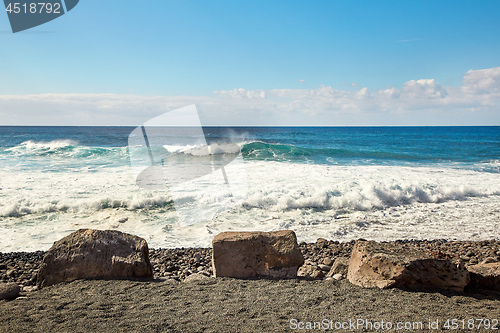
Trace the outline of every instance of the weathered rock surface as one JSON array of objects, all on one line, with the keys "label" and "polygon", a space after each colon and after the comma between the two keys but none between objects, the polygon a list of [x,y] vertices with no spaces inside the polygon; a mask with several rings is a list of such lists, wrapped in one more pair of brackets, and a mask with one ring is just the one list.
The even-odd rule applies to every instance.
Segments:
[{"label": "weathered rock surface", "polygon": [[[209,276],[213,275],[212,264],[212,248],[200,248],[154,249],[149,248],[149,257],[153,269],[154,277],[170,279],[181,281],[191,274],[198,272]],[[499,261],[500,251],[500,241],[496,240],[484,241],[457,241],[435,240],[400,240],[393,242],[400,245],[411,247],[424,252],[439,252],[444,255],[459,257],[466,266],[481,263],[491,262],[492,260]],[[37,279],[37,273],[47,251],[37,251],[35,252],[0,252],[0,282],[10,282],[18,284],[22,288],[36,285]],[[350,257],[355,241],[341,242],[330,240],[326,242],[306,243],[302,242],[298,245],[306,261],[308,260],[315,264],[321,264],[332,266],[337,257]]]},{"label": "weathered rock surface", "polygon": [[298,246],[295,233],[289,230],[269,232],[226,232],[216,235],[213,241],[212,262],[214,275],[218,278],[222,276],[240,278],[263,276],[274,278],[285,278],[297,276],[297,268],[303,264],[304,260],[303,256]]},{"label": "weathered rock surface", "polygon": [[195,273],[190,275],[183,280],[183,282],[188,282],[197,281],[206,280],[210,280],[211,278],[203,274],[199,273]]},{"label": "weathered rock surface", "polygon": [[20,288],[16,283],[0,283],[0,300],[6,299],[7,300],[13,299],[18,297],[19,296]]},{"label": "weathered rock surface", "polygon": [[340,257],[335,260],[335,261],[332,267],[329,272],[328,271],[327,277],[332,277],[335,275],[340,274],[345,277],[346,276],[347,276],[349,264],[349,258],[345,257]]},{"label": "weathered rock surface", "polygon": [[148,278],[154,277],[148,255],[148,246],[146,241],[139,237],[113,230],[103,230],[81,229],[54,243],[44,258],[37,277],[37,286],[40,288],[62,282],[88,278],[104,278],[108,279],[133,277]]},{"label": "weathered rock surface", "polygon": [[309,263],[306,263],[299,268],[297,274],[298,276],[305,277],[313,279],[320,279],[324,277],[325,276],[325,272],[317,265]]},{"label": "weathered rock surface", "polygon": [[500,263],[497,262],[493,263],[489,263],[473,265],[466,267],[470,273],[471,280],[468,286],[473,288],[500,291]]},{"label": "weathered rock surface", "polygon": [[352,254],[350,259],[347,277],[351,283],[363,287],[370,287],[388,288],[392,287],[403,288],[410,288],[433,287],[463,291],[463,289],[470,281],[469,273],[463,265],[454,264],[448,259],[439,258],[436,254],[421,251],[398,244],[390,243],[379,243],[371,241],[358,241],[353,248]]}]

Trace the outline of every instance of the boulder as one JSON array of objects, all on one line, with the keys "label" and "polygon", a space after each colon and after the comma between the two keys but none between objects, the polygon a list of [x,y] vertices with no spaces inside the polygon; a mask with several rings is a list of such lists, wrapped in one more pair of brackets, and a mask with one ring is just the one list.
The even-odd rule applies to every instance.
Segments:
[{"label": "boulder", "polygon": [[468,286],[473,288],[500,291],[500,265],[499,261],[494,263],[489,263],[473,265],[466,267],[470,273],[471,280]]},{"label": "boulder", "polygon": [[137,277],[138,278],[153,278],[153,273],[149,258],[147,242],[142,238],[113,230],[103,230],[81,229],[54,243],[45,256],[37,276],[37,287],[41,288],[62,282],[68,282],[79,279],[94,278],[108,279]]},{"label": "boulder", "polygon": [[15,283],[0,283],[0,300],[5,300],[3,299],[9,300],[14,299],[18,297],[20,292],[20,286]]},{"label": "boulder", "polygon": [[388,288],[392,287],[413,289],[434,287],[461,291],[470,281],[469,273],[462,264],[454,264],[448,259],[439,257],[439,254],[421,251],[393,243],[379,243],[371,241],[357,241],[353,249],[349,264],[347,277],[351,283],[362,287],[373,288],[371,287]]},{"label": "boulder", "polygon": [[299,276],[308,278],[313,279],[320,279],[324,277],[325,276],[325,272],[317,265],[309,263],[302,265],[298,270],[297,276],[298,275]]},{"label": "boulder", "polygon": [[289,230],[269,232],[224,232],[215,236],[213,241],[212,262],[214,275],[217,277],[227,277],[244,278],[261,276],[273,278],[288,278],[297,276],[297,268],[303,264],[304,260],[303,256],[298,246],[295,233]]},{"label": "boulder", "polygon": [[332,277],[335,275],[340,274],[345,277],[347,275],[349,264],[349,258],[345,257],[338,257],[335,261],[332,267],[327,275],[327,277]]}]

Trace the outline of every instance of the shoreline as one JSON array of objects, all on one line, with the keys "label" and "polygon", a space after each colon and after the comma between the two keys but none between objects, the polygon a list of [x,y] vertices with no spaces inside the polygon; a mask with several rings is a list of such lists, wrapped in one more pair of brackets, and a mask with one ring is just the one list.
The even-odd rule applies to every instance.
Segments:
[{"label": "shoreline", "polygon": [[[198,273],[208,276],[212,275],[211,257],[212,253],[212,248],[190,248],[158,249],[150,248],[149,253],[149,258],[153,268],[154,278],[161,278],[182,281],[187,277],[193,274]],[[477,264],[485,261],[494,262],[500,261],[500,240],[464,241],[449,241],[442,239],[434,240],[403,240],[391,241],[387,243],[395,243],[425,251],[435,252],[444,257],[452,258],[456,261],[461,261],[465,266]],[[0,282],[15,282],[27,291],[33,290],[36,283],[36,274],[46,252],[47,251],[37,251],[33,252],[16,252],[0,253]],[[349,257],[355,240],[347,242],[331,241],[320,238],[314,243],[299,242],[299,247],[304,257],[305,261],[313,264],[330,266],[338,257]]]},{"label": "shoreline", "polygon": [[[0,332],[145,332],[271,332],[314,331],[318,329],[300,329],[294,325],[313,325],[317,323],[329,323],[319,330],[372,332],[381,330],[369,325],[383,322],[404,326],[396,331],[430,332],[447,331],[452,319],[467,324],[472,320],[500,321],[500,292],[467,288],[462,292],[450,290],[424,288],[411,290],[397,289],[362,288],[352,284],[346,279],[337,280],[333,279],[314,280],[303,277],[279,280],[267,279],[238,279],[222,277],[184,280],[190,271],[210,275],[211,248],[181,248],[176,249],[150,249],[150,258],[154,271],[154,279],[88,279],[61,283],[36,290],[26,285],[19,297],[11,301],[0,300]],[[435,240],[419,241],[401,240],[396,243],[438,253],[467,263],[485,260],[498,260],[500,255],[500,240],[478,241],[455,241]],[[343,243],[319,239],[314,243],[300,243],[299,247],[306,261],[324,265],[337,258],[349,256],[355,241]],[[22,263],[21,259],[31,260],[32,274],[45,251],[31,252],[0,253],[0,265]],[[348,329],[335,326],[359,321],[364,320],[363,325]],[[418,329],[406,328],[407,323],[416,323]],[[454,332],[471,332],[468,328],[459,328]],[[466,258],[470,251],[474,255]],[[476,326],[475,331],[483,331]]]}]

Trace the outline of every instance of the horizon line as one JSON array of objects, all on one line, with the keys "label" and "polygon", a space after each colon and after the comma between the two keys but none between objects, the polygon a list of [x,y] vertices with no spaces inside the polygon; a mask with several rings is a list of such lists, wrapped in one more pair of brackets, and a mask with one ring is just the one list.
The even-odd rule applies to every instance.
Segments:
[{"label": "horizon line", "polygon": [[[335,127],[500,127],[500,125],[203,125],[200,127],[316,127],[320,128]],[[142,124],[138,125],[0,125],[0,127],[132,127],[145,126]],[[151,127],[199,127],[197,126],[186,126],[148,126]]]}]

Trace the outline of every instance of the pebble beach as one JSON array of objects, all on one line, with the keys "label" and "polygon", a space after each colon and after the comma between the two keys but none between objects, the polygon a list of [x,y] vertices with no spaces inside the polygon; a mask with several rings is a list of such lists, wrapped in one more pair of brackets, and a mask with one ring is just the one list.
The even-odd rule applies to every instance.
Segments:
[{"label": "pebble beach", "polygon": [[[249,280],[211,277],[211,248],[182,248],[178,249],[150,249],[150,258],[154,271],[154,280],[81,280],[36,290],[36,273],[45,252],[0,253],[0,279],[4,282],[15,282],[23,287],[21,296],[11,301],[0,301],[0,332],[126,332],[287,332],[301,330],[298,325],[317,322],[335,331],[335,324],[361,319],[371,323],[383,321],[393,323],[421,322],[425,329],[407,331],[435,331],[426,329],[430,323],[438,323],[437,331],[446,330],[444,326],[447,319],[488,319],[500,319],[500,293],[467,288],[464,292],[434,290],[364,289],[353,285],[346,280],[313,280],[302,278],[287,280]],[[405,240],[398,243],[462,261],[465,265],[498,261],[500,252],[500,242],[495,240],[477,242],[434,240],[421,241]],[[336,258],[350,256],[354,241],[343,243],[319,239],[314,243],[299,243],[300,248],[306,261],[327,269]],[[202,280],[184,281],[187,277],[197,272],[208,277]],[[361,325],[353,331],[377,331],[372,326]],[[471,330],[456,328],[457,333]]]},{"label": "pebble beach", "polygon": [[[177,249],[149,249],[149,256],[154,272],[154,277],[182,281],[191,274],[198,273],[208,276],[212,276],[211,257],[211,248],[179,248]],[[408,247],[414,247],[424,251],[439,252],[443,257],[447,256],[456,260],[461,260],[466,266],[486,262],[498,262],[500,257],[500,241],[494,240],[481,241],[477,242],[469,241],[423,240],[401,240],[396,242]],[[36,283],[36,274],[45,254],[44,250],[34,252],[22,252],[0,253],[0,280],[4,282],[14,282],[30,290]],[[322,265],[330,267],[337,257],[350,257],[351,251],[355,241],[346,242],[330,241],[321,238],[315,243],[300,242],[299,246],[305,260],[317,265]]]}]

